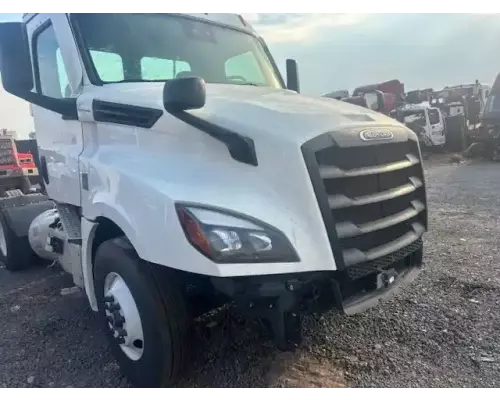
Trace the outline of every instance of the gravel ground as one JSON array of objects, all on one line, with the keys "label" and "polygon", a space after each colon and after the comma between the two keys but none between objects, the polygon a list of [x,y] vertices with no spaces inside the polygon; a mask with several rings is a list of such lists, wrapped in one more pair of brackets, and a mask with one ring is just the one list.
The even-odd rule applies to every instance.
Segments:
[{"label": "gravel ground", "polygon": [[[498,243],[500,239],[500,165],[481,163],[451,165],[443,158],[426,162],[431,229],[426,237],[425,270],[416,281],[392,300],[362,315],[344,318],[334,314],[307,319],[304,346],[294,354],[281,354],[275,351],[264,330],[253,322],[246,322],[233,310],[227,310],[199,322],[193,348],[197,350],[193,365],[179,386],[221,387],[263,386],[458,387],[500,387],[500,337],[496,334],[500,329],[500,277]],[[0,386],[63,387],[106,387],[127,386],[109,352],[94,315],[89,310],[81,292],[61,297],[61,289],[72,285],[69,277],[54,269],[41,268],[14,275],[0,268]]]}]

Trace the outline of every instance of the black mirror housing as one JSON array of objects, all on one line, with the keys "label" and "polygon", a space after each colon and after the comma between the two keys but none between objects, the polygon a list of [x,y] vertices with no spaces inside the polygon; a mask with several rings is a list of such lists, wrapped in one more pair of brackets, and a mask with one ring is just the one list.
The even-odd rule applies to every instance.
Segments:
[{"label": "black mirror housing", "polygon": [[7,22],[0,24],[0,71],[2,79],[2,84],[6,91],[16,96],[24,98],[24,94],[31,92],[33,88],[33,77],[32,64],[27,33],[25,24],[21,22]]},{"label": "black mirror housing", "polygon": [[298,65],[296,61],[296,60],[291,59],[287,59],[286,61],[287,83],[287,89],[295,91],[300,94],[300,87],[298,69]]},{"label": "black mirror housing", "polygon": [[74,119],[78,118],[77,114],[76,99],[57,99],[33,92],[34,83],[33,76],[33,71],[27,32],[25,24],[21,22],[8,22],[4,23],[0,23],[0,72],[4,89],[9,93],[15,96],[23,99],[33,104],[60,114],[68,118]]},{"label": "black mirror housing", "polygon": [[195,109],[199,109],[205,106],[206,98],[206,90],[205,81],[199,77],[188,77],[184,78],[180,78],[167,81],[165,84],[163,92],[163,100],[165,109],[170,112],[178,112]]}]

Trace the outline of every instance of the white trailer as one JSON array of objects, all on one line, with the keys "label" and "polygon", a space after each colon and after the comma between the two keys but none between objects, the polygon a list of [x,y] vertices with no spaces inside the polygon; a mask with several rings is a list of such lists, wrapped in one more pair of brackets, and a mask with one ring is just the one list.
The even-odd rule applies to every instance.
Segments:
[{"label": "white trailer", "polygon": [[287,60],[287,85],[282,78],[262,38],[237,14],[30,14],[20,23],[0,23],[0,66],[5,90],[31,103],[36,130],[45,193],[0,200],[1,257],[9,270],[28,268],[34,257],[58,261],[87,295],[91,309],[97,312],[111,347],[125,375],[137,386],[163,386],[172,384],[181,371],[188,354],[188,332],[192,316],[232,300],[246,313],[268,321],[280,348],[289,349],[300,343],[301,316],[306,312],[333,309],[352,314],[373,306],[420,273],[422,258],[422,237],[428,226],[425,184],[418,138],[409,128],[375,111],[331,99],[300,96],[296,62]]}]

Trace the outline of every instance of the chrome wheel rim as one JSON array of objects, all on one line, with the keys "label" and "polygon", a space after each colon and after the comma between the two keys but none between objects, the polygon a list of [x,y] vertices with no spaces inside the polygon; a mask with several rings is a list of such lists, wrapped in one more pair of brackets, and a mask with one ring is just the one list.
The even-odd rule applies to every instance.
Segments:
[{"label": "chrome wheel rim", "polygon": [[106,276],[104,286],[104,297],[105,303],[104,308],[108,326],[112,334],[114,339],[128,358],[134,361],[138,360],[142,357],[144,349],[144,338],[141,318],[134,298],[124,279],[118,273],[112,272]]}]

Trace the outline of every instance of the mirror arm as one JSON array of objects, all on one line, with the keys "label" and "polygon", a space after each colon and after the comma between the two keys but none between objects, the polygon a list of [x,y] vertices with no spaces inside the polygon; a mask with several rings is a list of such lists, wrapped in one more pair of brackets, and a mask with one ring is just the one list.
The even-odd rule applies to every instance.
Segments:
[{"label": "mirror arm", "polygon": [[36,105],[59,114],[68,119],[78,119],[77,107],[77,103],[75,98],[68,98],[58,99],[43,95],[38,94],[33,92],[24,92],[12,90],[10,93],[27,101],[32,104]]},{"label": "mirror arm", "polygon": [[258,166],[258,162],[256,152],[254,141],[252,139],[207,121],[188,112],[184,111],[173,111],[167,109],[167,112],[176,118],[193,127],[205,133],[226,145],[232,158],[242,163],[254,166]]}]

